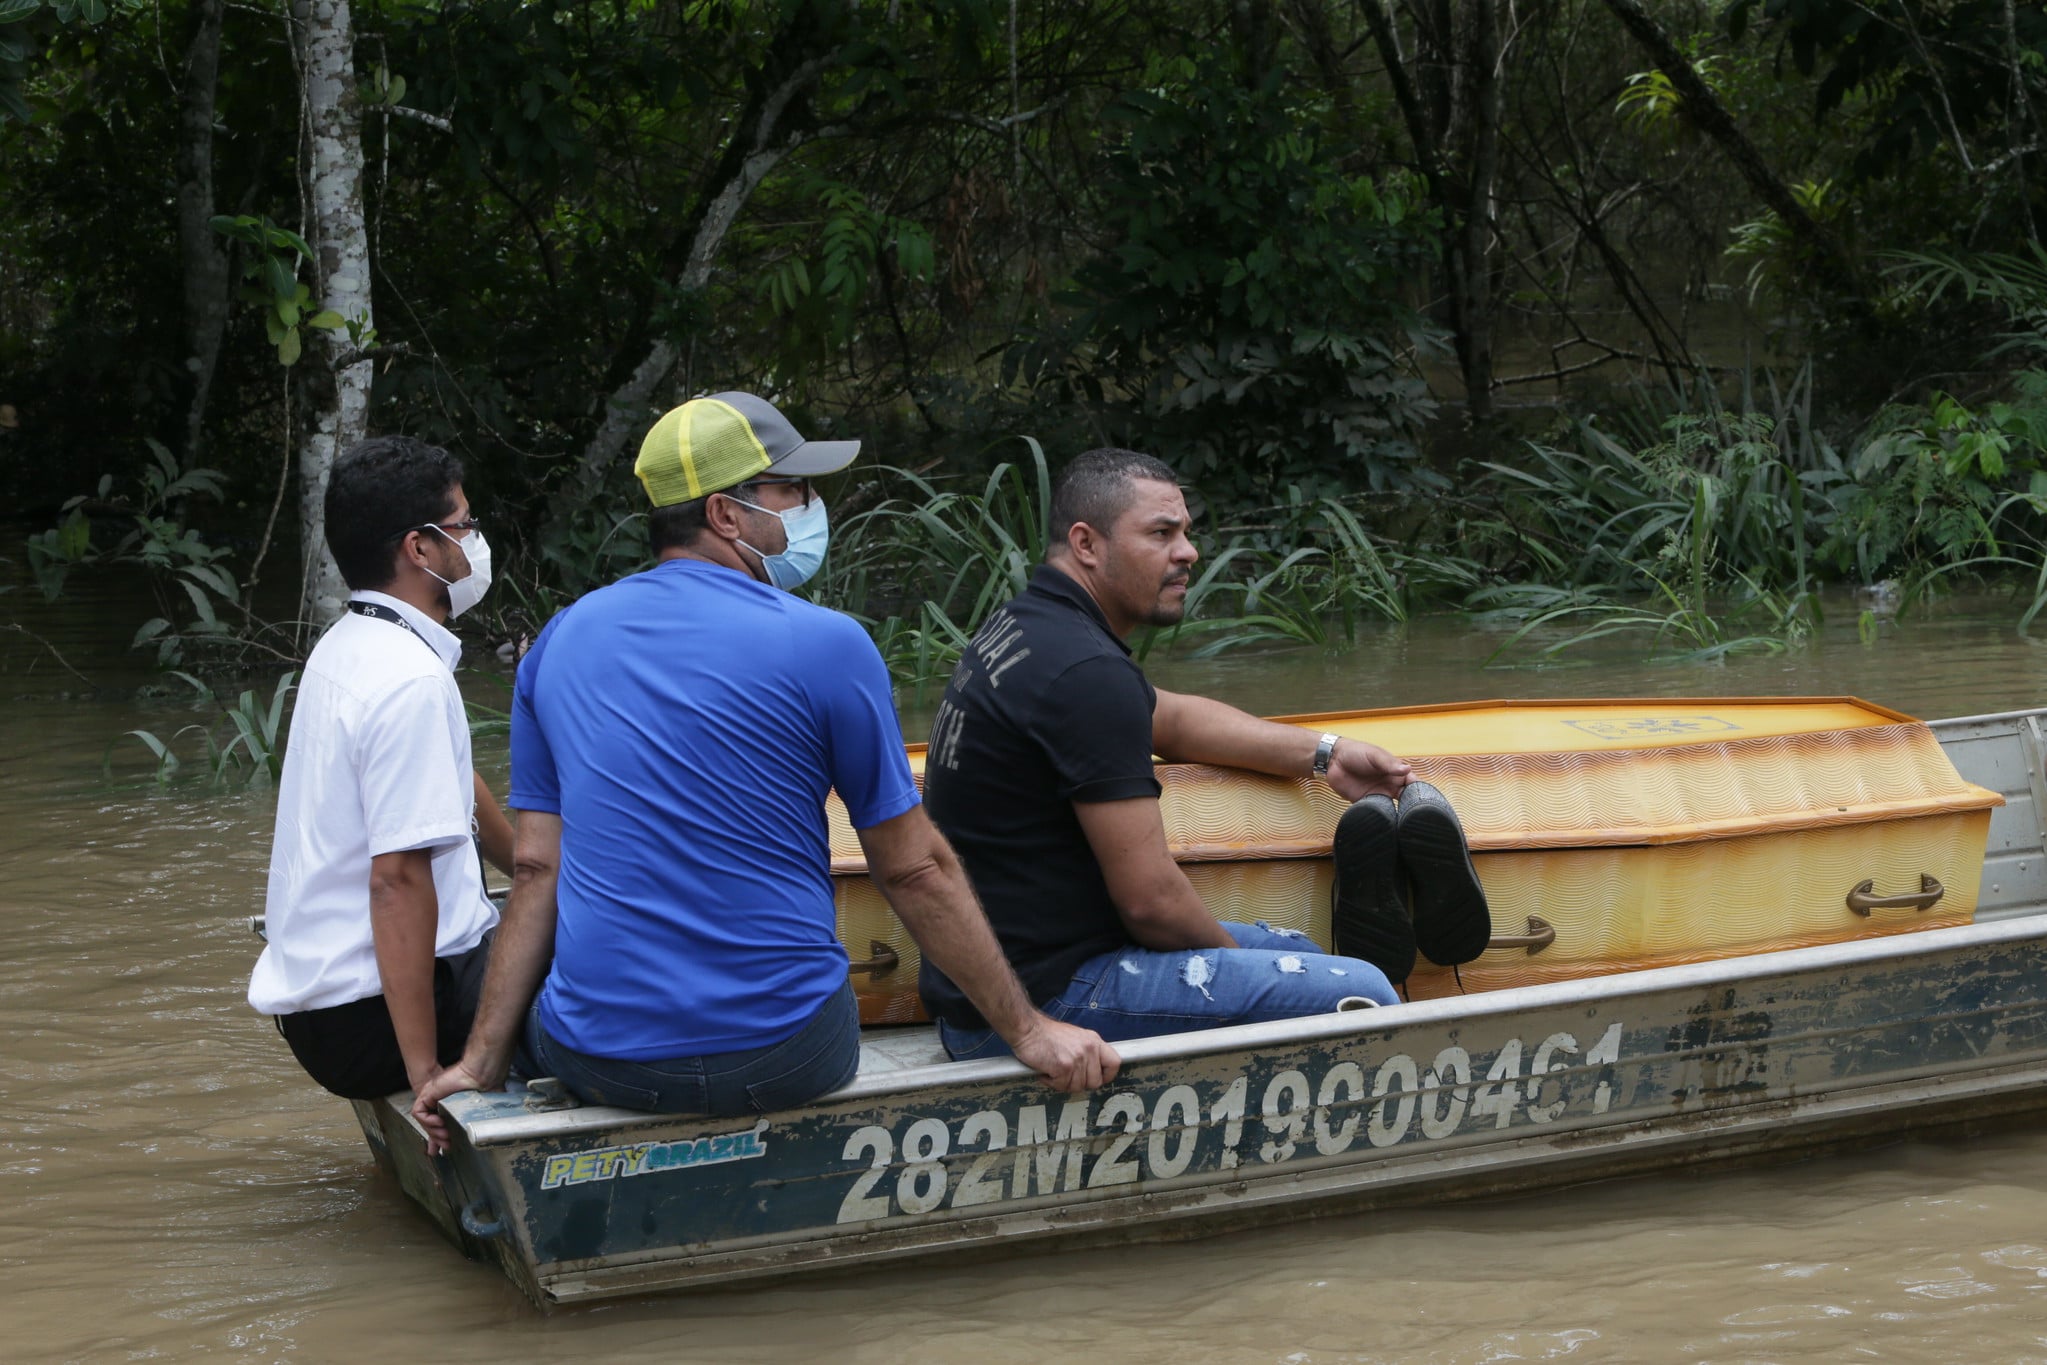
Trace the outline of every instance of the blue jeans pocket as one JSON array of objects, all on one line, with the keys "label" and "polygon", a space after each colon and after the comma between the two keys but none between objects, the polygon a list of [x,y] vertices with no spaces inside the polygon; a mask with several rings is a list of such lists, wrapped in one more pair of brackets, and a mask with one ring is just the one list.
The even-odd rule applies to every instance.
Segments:
[{"label": "blue jeans pocket", "polygon": [[788,1040],[750,1055],[741,1064],[723,1076],[714,1076],[713,1103],[729,1111],[721,1101],[719,1081],[740,1083],[754,1113],[802,1105],[851,1081],[859,1069],[859,1032],[857,1004],[849,985],[840,989],[805,1027]]},{"label": "blue jeans pocket", "polygon": [[529,1017],[528,1048],[541,1073],[560,1080],[583,1102],[659,1113],[663,1107],[659,1091],[621,1079],[620,1072],[629,1072],[636,1064],[583,1056],[552,1038],[540,1023],[537,1012]]}]

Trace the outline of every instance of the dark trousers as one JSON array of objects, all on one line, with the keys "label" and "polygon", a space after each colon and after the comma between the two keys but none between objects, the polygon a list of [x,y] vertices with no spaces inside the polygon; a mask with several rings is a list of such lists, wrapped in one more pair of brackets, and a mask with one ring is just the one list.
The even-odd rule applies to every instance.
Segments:
[{"label": "dark trousers", "polygon": [[853,1081],[860,1059],[858,1004],[850,983],[846,981],[794,1035],[770,1046],[727,1053],[636,1062],[596,1057],[573,1050],[546,1032],[537,1003],[529,1012],[525,1036],[531,1074],[556,1077],[583,1102],[667,1114],[738,1118],[801,1105]]},{"label": "dark trousers", "polygon": [[[304,1071],[326,1090],[347,1099],[373,1099],[410,1088],[409,1077],[382,993],[341,1005],[277,1016],[278,1027]],[[435,960],[433,985],[437,1038],[437,1058],[444,1066],[460,1058],[476,1012],[494,932],[493,928],[471,951]]]}]

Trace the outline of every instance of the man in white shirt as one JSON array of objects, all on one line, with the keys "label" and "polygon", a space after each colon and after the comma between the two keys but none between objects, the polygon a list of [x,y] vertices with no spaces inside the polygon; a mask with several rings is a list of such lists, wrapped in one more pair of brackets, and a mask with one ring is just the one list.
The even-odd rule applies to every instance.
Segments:
[{"label": "man in white shirt", "polygon": [[347,612],[317,643],[302,672],[281,781],[265,911],[268,942],[250,978],[249,1003],[272,1015],[306,1073],[334,1094],[364,1099],[415,1087],[460,1053],[472,1021],[497,913],[486,897],[471,831],[480,794],[490,817],[496,808],[474,774],[466,713],[452,673],[461,645],[443,622],[474,604],[490,581],[489,550],[462,490],[463,467],[450,453],[410,437],[380,437],[359,443],[335,461],[325,497],[326,537],[351,594]]}]

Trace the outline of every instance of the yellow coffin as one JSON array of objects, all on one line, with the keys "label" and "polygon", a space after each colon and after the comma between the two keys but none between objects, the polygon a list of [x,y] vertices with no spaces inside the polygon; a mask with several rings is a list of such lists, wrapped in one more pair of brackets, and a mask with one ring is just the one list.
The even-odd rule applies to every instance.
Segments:
[{"label": "yellow coffin", "polygon": [[[1517,937],[1454,973],[1423,960],[1407,985],[1415,999],[1967,923],[1974,912],[1993,793],[1962,781],[1926,725],[1853,698],[1494,702],[1280,718],[1309,729],[1369,739],[1406,758],[1458,808],[1493,911],[1496,938]],[[1194,765],[1159,765],[1168,838],[1205,902],[1219,916],[1301,929],[1328,945],[1331,836],[1344,804],[1325,785]],[[864,1022],[907,1022],[921,1017],[915,991],[917,948],[866,877],[857,841],[835,799],[830,812],[841,936],[853,957]],[[922,746],[910,752],[921,782]]]}]

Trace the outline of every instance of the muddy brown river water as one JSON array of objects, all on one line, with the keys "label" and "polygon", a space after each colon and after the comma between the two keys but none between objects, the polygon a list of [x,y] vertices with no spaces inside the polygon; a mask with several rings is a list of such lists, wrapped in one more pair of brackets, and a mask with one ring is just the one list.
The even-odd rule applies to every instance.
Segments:
[{"label": "muddy brown river water", "polygon": [[[1793,1164],[1606,1182],[1529,1197],[1298,1223],[1190,1243],[1035,1255],[981,1264],[894,1268],[817,1282],[536,1313],[493,1268],[464,1262],[373,1166],[348,1109],[303,1079],[270,1025],[242,1002],[270,840],[271,794],[148,784],[133,740],[109,782],[100,770],[108,739],[136,726],[167,733],[200,717],[188,702],[135,699],[143,675],[123,650],[134,609],[85,596],[49,610],[17,593],[0,599],[0,1249],[0,1360],[817,1361],[1236,1361],[1307,1365],[1370,1361],[1697,1360],[2047,1361],[2047,1130],[1889,1147]],[[1611,660],[1596,668],[1507,673],[1482,667],[1499,636],[1449,618],[1371,636],[1343,655],[1297,652],[1215,662],[1153,661],[1154,678],[1269,713],[1491,697],[1849,693],[1929,718],[2047,704],[2047,653],[2014,634],[2017,606],[1990,598],[1954,600],[1863,643],[1845,598],[1816,642],[1784,656],[1681,668]],[[9,620],[54,643],[87,680],[68,674]],[[502,790],[502,741],[479,750]]]}]

